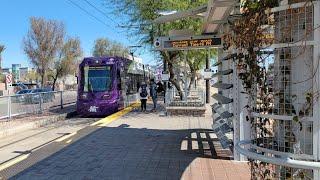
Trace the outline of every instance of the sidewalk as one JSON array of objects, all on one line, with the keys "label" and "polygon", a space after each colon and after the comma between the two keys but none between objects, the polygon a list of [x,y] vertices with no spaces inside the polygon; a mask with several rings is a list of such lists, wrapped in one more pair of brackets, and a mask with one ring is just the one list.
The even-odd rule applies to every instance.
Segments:
[{"label": "sidewalk", "polygon": [[159,113],[142,113],[137,109],[117,120],[112,122],[106,126],[98,129],[71,144],[60,151],[34,165],[12,178],[15,179],[196,179],[194,180],[206,179],[227,180],[250,179],[250,173],[247,163],[241,163],[230,160],[231,151],[222,149],[221,146],[215,135],[211,130],[211,117],[162,117]]}]

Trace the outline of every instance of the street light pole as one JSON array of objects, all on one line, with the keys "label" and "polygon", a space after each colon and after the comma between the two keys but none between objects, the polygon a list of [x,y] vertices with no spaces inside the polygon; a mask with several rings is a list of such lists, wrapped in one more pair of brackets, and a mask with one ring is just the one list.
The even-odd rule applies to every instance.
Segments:
[{"label": "street light pole", "polygon": [[146,82],[145,69],[145,65],[143,63],[143,72],[144,78],[144,82]]}]

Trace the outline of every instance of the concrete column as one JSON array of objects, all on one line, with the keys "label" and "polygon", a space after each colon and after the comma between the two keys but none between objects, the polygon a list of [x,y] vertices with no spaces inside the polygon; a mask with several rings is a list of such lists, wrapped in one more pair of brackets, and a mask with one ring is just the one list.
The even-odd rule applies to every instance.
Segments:
[{"label": "concrete column", "polygon": [[[234,127],[233,136],[233,141],[234,145],[238,143],[240,140],[240,136],[241,130],[245,130],[243,129],[241,129],[241,125],[240,119],[241,121],[240,110],[240,106],[239,89],[240,85],[241,85],[237,75],[236,67],[236,63],[234,61],[232,64],[233,73],[232,76],[232,82],[234,86],[233,85],[232,93],[229,94],[233,97],[233,102],[232,106],[229,106],[229,109],[231,109],[233,113],[234,116],[233,121],[233,129]],[[233,150],[234,156],[234,160],[239,161],[240,161],[240,153],[235,149],[235,145]]]},{"label": "concrete column", "polygon": [[[251,136],[251,126],[250,121],[247,121],[246,116],[250,115],[249,114],[248,109],[244,107],[247,105],[248,105],[248,95],[243,93],[241,93],[239,92],[244,91],[243,85],[242,84],[240,79],[239,81],[239,78],[236,72],[233,73],[236,73],[238,84],[237,91],[237,95],[240,97],[236,99],[239,101],[238,106],[238,116],[237,118],[240,123],[239,124],[239,140],[241,141],[245,140],[249,140],[251,139],[250,134]],[[246,161],[247,159],[248,158],[240,154],[240,161]]]},{"label": "concrete column", "polygon": [[[314,24],[314,42],[316,42],[314,46],[313,47],[313,67],[315,71],[316,69],[315,75],[313,79],[313,93],[317,93],[319,91],[320,87],[320,82],[319,84],[320,76],[320,70],[315,66],[319,66],[320,50],[320,42],[319,44],[320,38],[320,29],[318,28],[320,25],[320,2],[313,2],[314,4],[314,18],[313,16]],[[313,152],[315,159],[315,160],[319,161],[320,159],[320,129],[320,121],[319,123],[320,115],[319,109],[320,107],[320,100],[318,99],[314,99],[313,102],[313,132]],[[320,179],[320,170],[314,170],[314,179]]]}]

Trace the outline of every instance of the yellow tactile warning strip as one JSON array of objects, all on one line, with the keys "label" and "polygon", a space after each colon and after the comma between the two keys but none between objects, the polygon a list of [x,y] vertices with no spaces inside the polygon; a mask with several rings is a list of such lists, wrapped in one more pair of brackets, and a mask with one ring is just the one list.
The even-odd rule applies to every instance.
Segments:
[{"label": "yellow tactile warning strip", "polygon": [[0,166],[0,180],[3,179],[9,178],[30,167],[36,163],[46,158],[59,151],[65,147],[82,138],[102,127],[106,126],[112,122],[116,120],[130,112],[139,105],[136,103],[120,111],[93,123],[89,126],[83,128],[73,133],[60,137],[49,144],[45,146],[36,149],[28,154],[21,155],[1,165]]},{"label": "yellow tactile warning strip", "polygon": [[91,124],[91,126],[101,126],[99,127],[105,126],[115,120],[128,113],[132,111],[133,109],[134,108],[139,106],[139,104],[135,103],[137,104],[135,104],[124,109],[107,117],[100,120],[96,122]]},{"label": "yellow tactile warning strip", "polygon": [[26,159],[29,155],[30,154],[25,154],[27,155],[23,155],[16,158],[8,162],[7,162],[4,164],[0,166],[0,171],[1,171],[13,165]]}]

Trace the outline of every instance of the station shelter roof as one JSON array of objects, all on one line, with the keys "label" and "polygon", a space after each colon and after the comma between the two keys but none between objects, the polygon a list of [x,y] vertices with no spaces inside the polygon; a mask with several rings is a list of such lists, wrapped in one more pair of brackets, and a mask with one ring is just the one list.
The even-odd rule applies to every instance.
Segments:
[{"label": "station shelter roof", "polygon": [[218,32],[219,28],[221,24],[226,23],[229,16],[234,9],[235,5],[237,5],[237,1],[233,0],[209,0],[207,4],[191,9],[174,13],[172,14],[161,16],[154,20],[154,23],[159,24],[173,21],[189,17],[199,18],[203,18],[203,28],[202,30],[203,34],[219,33]]}]

